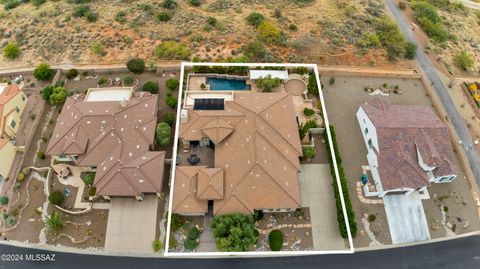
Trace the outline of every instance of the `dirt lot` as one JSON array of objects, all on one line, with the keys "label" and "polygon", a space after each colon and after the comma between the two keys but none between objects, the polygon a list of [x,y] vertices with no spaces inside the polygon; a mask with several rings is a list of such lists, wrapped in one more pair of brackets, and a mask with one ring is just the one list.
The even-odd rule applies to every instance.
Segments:
[{"label": "dirt lot", "polygon": [[[98,17],[97,21],[89,23],[85,17],[76,17],[72,15],[79,5],[73,4],[69,0],[49,1],[37,8],[29,3],[7,11],[0,11],[0,34],[4,37],[0,47],[4,47],[8,42],[19,42],[22,53],[16,60],[7,60],[0,55],[0,66],[7,67],[32,66],[41,61],[47,61],[51,64],[100,63],[125,63],[129,58],[138,56],[146,59],[159,60],[153,56],[155,47],[165,41],[179,41],[184,43],[191,49],[191,56],[197,56],[209,60],[224,59],[231,56],[238,56],[243,45],[255,39],[257,34],[255,28],[246,22],[246,17],[253,11],[259,12],[284,33],[285,39],[282,45],[265,44],[268,51],[260,62],[274,62],[278,59],[290,62],[301,61],[328,64],[392,66],[410,66],[408,61],[390,62],[385,59],[385,51],[381,49],[373,49],[364,54],[358,54],[353,44],[369,29],[371,20],[384,14],[383,9],[378,6],[379,1],[369,0],[315,0],[307,1],[285,0],[264,0],[254,1],[232,0],[203,0],[200,6],[192,6],[182,0],[176,0],[177,6],[172,9],[166,9],[161,6],[162,1],[146,0],[140,1],[92,1],[87,4]],[[103,52],[96,55],[90,47],[95,42],[100,42]],[[168,13],[172,18],[165,22],[160,21],[157,16],[162,13]],[[211,17],[215,18],[217,22],[209,24]],[[117,17],[119,11],[125,16]]]},{"label": "dirt lot", "polygon": [[[391,244],[391,240],[385,213],[383,205],[368,205],[360,202],[356,192],[356,185],[362,174],[361,165],[368,165],[366,157],[367,152],[355,115],[359,105],[373,98],[364,91],[365,85],[380,89],[385,82],[391,86],[398,85],[403,94],[399,95],[393,94],[387,97],[393,104],[415,104],[431,106],[431,102],[424,89],[419,79],[366,78],[362,77],[337,77],[334,85],[325,85],[324,93],[328,116],[330,121],[335,127],[346,174],[352,203],[355,211],[357,224],[360,230],[354,241],[355,247],[367,247],[372,240],[369,230],[373,233],[373,237],[382,244]],[[432,238],[446,237],[447,233],[441,222],[440,204],[445,205],[449,208],[446,213],[448,221],[452,224],[457,223],[456,234],[477,230],[480,226],[479,218],[471,196],[470,188],[455,154],[455,162],[459,172],[459,176],[454,182],[447,184],[436,184],[429,189],[431,199],[423,202],[429,227]],[[370,223],[369,229],[361,224],[365,215],[376,215],[376,220]],[[468,220],[468,228],[462,228]],[[329,77],[323,77],[324,81],[328,81]],[[442,196],[442,202],[438,199]]]}]

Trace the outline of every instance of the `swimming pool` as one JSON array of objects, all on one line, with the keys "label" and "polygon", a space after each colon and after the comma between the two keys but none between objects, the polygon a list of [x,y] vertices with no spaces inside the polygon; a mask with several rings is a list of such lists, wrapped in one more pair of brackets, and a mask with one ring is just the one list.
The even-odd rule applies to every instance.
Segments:
[{"label": "swimming pool", "polygon": [[217,91],[228,91],[245,90],[249,90],[250,88],[246,83],[246,81],[244,80],[223,79],[219,78],[207,78],[207,82],[210,86],[210,90]]}]

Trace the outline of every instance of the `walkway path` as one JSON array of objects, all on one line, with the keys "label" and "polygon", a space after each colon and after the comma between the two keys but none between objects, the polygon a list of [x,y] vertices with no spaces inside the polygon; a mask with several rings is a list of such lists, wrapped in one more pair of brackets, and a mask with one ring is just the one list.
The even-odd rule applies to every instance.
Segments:
[{"label": "walkway path", "polygon": [[344,239],[340,237],[339,232],[334,194],[332,187],[332,181],[329,164],[302,164],[302,172],[299,177],[302,202],[302,207],[309,207],[311,217],[313,244],[314,250],[345,250],[345,244]]},{"label": "walkway path", "polygon": [[480,10],[480,3],[475,2],[470,0],[460,0],[464,6],[466,6],[470,8]]}]

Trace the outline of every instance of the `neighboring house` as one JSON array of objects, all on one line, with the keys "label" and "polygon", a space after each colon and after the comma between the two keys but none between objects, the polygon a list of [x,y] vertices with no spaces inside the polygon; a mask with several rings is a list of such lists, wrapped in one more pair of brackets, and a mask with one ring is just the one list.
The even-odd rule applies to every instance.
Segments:
[{"label": "neighboring house", "polygon": [[24,110],[27,103],[27,99],[26,95],[22,92],[18,85],[14,84],[10,85],[4,84],[0,84],[0,128],[1,134],[0,138],[9,139],[13,139],[20,126],[21,116]]},{"label": "neighboring house", "polygon": [[455,167],[453,160],[453,153],[448,128],[430,108],[424,106],[406,105],[393,105],[383,98],[376,98],[360,107],[356,114],[368,152],[367,157],[376,191],[371,192],[366,185],[364,188],[366,196],[375,196],[382,197],[387,194],[410,194],[416,190],[423,191],[433,183],[443,183],[450,182],[456,178]]},{"label": "neighboring house", "polygon": [[299,160],[302,153],[293,101],[290,95],[285,93],[235,93],[231,99],[205,99],[205,96],[194,100],[192,106],[186,105],[182,110],[179,137],[184,148],[194,147],[201,151],[203,147],[214,148],[214,167],[196,166],[176,166],[172,212],[185,215],[205,215],[210,208],[215,215],[238,212],[243,213],[253,213],[255,209],[269,212],[292,211],[301,207],[301,201],[298,176],[301,168]]},{"label": "neighboring house", "polygon": [[28,100],[24,93],[21,90],[18,85],[14,84],[10,85],[6,84],[0,84],[0,181],[8,176],[16,154],[17,150],[13,140],[20,126],[21,118],[23,112],[26,106]]},{"label": "neighboring house", "polygon": [[91,167],[96,173],[93,185],[96,189],[97,195],[109,199],[113,196],[134,196],[139,200],[143,200],[143,194],[154,193],[160,195],[163,180],[165,152],[150,151],[154,145],[157,120],[158,104],[158,95],[152,95],[148,93],[134,93],[133,88],[105,88],[101,89],[89,89],[86,95],[80,94],[67,98],[54,130],[46,151],[47,155],[54,155],[57,161],[73,163],[78,166]]}]

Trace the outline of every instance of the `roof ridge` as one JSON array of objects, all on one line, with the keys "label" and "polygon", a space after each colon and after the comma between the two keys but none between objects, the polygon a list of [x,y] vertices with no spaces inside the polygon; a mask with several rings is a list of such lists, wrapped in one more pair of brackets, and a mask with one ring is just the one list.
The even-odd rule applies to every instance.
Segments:
[{"label": "roof ridge", "polygon": [[84,152],[78,159],[77,162],[80,162],[88,156],[88,154],[92,152],[101,141],[106,138],[108,134],[113,133],[120,139],[121,138],[115,131],[115,129],[110,129],[110,131],[106,132],[104,133],[106,134],[102,134],[96,137],[95,138],[92,142],[93,143],[88,151]]},{"label": "roof ridge", "polygon": [[[176,211],[187,199],[187,198],[191,196],[191,190],[188,190],[188,195],[186,195],[184,199],[180,201],[180,202],[177,207],[171,209],[174,209],[171,211]],[[191,181],[194,176],[191,177],[189,176],[180,169],[181,170],[177,169],[176,168],[176,172],[180,172],[181,173],[187,178]],[[190,186],[192,187],[194,184],[191,183]],[[198,169],[197,172],[196,174],[198,174]],[[173,208],[173,203],[172,206]],[[174,193],[173,195],[175,195]],[[197,176],[198,178],[198,175]],[[195,198],[196,200],[196,197]]]},{"label": "roof ridge", "polygon": [[[204,194],[209,188],[212,188],[219,196],[223,196],[223,194],[218,191],[214,186],[213,188],[213,184],[210,184],[201,194],[200,196]],[[207,175],[204,171],[202,171],[202,167],[201,169],[198,169],[198,173],[202,172],[204,175],[208,176],[211,182],[213,176],[219,173],[220,172],[224,170],[220,169],[217,172],[211,176]],[[199,196],[198,193],[198,186],[197,187],[197,196]],[[198,182],[197,181],[197,186],[198,184]]]},{"label": "roof ridge", "polygon": [[[127,112],[128,111],[132,108],[151,100],[153,97],[157,97],[155,95],[147,96],[143,96],[147,98],[146,100],[140,101],[137,103],[130,106],[128,106],[124,109],[116,112],[112,114],[115,116],[118,114]],[[131,97],[138,97],[133,95],[135,93],[133,93]],[[117,102],[115,101],[109,101],[112,102]],[[132,98],[129,99],[132,100]]]}]

